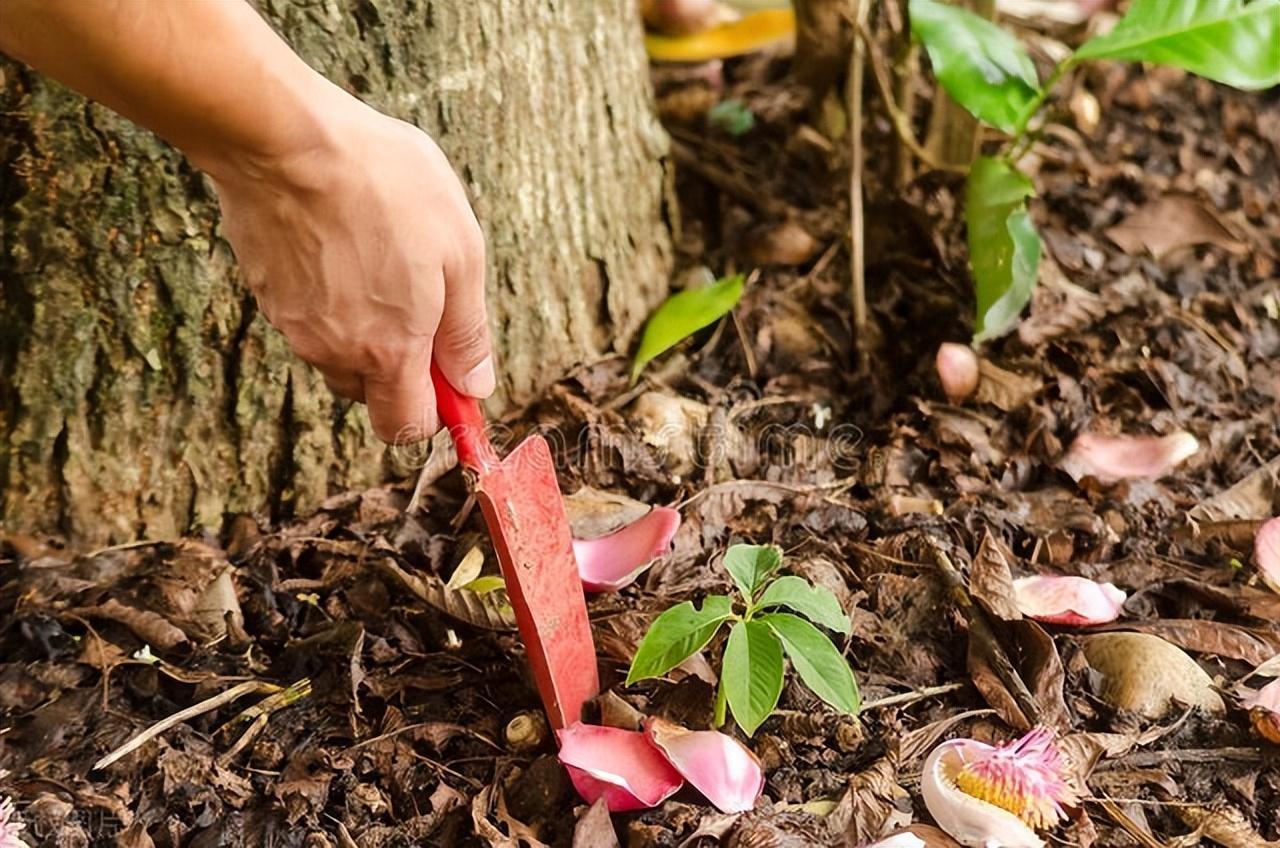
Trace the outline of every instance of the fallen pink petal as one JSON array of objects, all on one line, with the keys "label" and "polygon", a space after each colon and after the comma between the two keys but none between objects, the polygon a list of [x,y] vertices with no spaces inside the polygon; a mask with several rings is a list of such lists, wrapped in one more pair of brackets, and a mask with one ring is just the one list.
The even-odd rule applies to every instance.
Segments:
[{"label": "fallen pink petal", "polygon": [[1256,533],[1254,547],[1254,563],[1265,583],[1274,591],[1280,592],[1280,517],[1274,517],[1263,523]]},{"label": "fallen pink petal", "polygon": [[1074,626],[1083,626],[1110,623],[1119,617],[1127,597],[1126,593],[1110,583],[1100,583],[1078,576],[1039,575],[1014,580],[1016,605],[1023,615],[1041,622]]},{"label": "fallen pink petal", "polygon": [[25,829],[25,825],[20,821],[15,810],[12,800],[8,797],[0,796],[0,848],[28,848],[28,844],[21,837],[21,832]]},{"label": "fallen pink petal", "polygon": [[1078,798],[1065,780],[1065,765],[1055,744],[1053,731],[1037,727],[1018,740],[994,746],[971,739],[954,739],[937,746],[925,762],[920,786],[926,806],[940,828],[962,844],[979,848],[1040,848],[1044,844],[1035,830],[1050,828],[1065,818],[1064,807],[1078,804]]},{"label": "fallen pink petal", "polygon": [[617,591],[632,583],[657,558],[669,552],[672,540],[680,524],[680,515],[676,510],[666,507],[655,507],[638,520],[608,535],[594,539],[572,541],[583,586],[589,592]]},{"label": "fallen pink petal", "polygon": [[935,358],[935,366],[945,394],[950,402],[954,404],[959,403],[969,397],[977,388],[980,378],[978,359],[976,353],[969,345],[948,342],[940,345]]},{"label": "fallen pink petal", "polygon": [[560,745],[559,759],[564,764],[579,795],[589,804],[603,797],[611,812],[623,812],[654,807],[676,792],[684,784],[681,776],[642,732],[577,723],[557,732]]},{"label": "fallen pink petal", "polygon": [[1250,718],[1260,735],[1272,742],[1280,745],[1280,678],[1268,684],[1242,701],[1242,706],[1250,710]]},{"label": "fallen pink petal", "polygon": [[1077,437],[1059,464],[1060,468],[1078,482],[1088,476],[1106,484],[1135,479],[1157,479],[1164,476],[1199,450],[1199,443],[1192,434],[1184,431],[1164,436],[1109,436],[1088,432]]},{"label": "fallen pink petal", "polygon": [[646,733],[649,739],[686,781],[704,795],[712,804],[724,813],[743,812],[753,809],[763,789],[765,777],[760,762],[752,752],[731,736],[713,730],[693,731],[659,718],[651,718],[646,725]]}]

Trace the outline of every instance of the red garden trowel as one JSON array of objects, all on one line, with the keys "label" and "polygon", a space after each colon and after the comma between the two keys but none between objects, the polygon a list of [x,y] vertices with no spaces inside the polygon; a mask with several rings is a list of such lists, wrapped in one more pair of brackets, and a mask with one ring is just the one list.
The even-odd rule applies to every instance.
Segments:
[{"label": "red garden trowel", "polygon": [[477,495],[501,568],[538,688],[552,727],[559,730],[580,720],[583,704],[598,693],[599,685],[595,651],[568,521],[548,445],[540,435],[529,436],[502,460],[486,435],[483,416],[477,401],[456,391],[433,362],[431,372],[440,419],[449,430],[472,491]]}]

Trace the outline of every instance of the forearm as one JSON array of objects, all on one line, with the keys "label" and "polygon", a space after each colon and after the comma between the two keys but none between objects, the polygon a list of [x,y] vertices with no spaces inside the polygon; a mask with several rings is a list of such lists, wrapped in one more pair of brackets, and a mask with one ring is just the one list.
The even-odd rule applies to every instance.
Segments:
[{"label": "forearm", "polygon": [[183,150],[200,167],[216,175],[229,169],[256,172],[323,141],[324,125],[317,110],[337,93],[335,88],[304,64],[244,0],[0,0],[0,50],[59,80],[150,129]]}]

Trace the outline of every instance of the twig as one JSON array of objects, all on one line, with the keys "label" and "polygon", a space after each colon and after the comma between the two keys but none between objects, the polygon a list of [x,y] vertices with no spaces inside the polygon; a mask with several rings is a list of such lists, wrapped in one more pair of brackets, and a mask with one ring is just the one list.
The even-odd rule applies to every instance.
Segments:
[{"label": "twig", "polygon": [[284,689],[276,692],[254,705],[244,710],[225,724],[220,731],[247,720],[265,717],[310,695],[313,689],[310,678],[303,678]]},{"label": "twig", "polygon": [[769,480],[741,479],[722,481],[701,489],[675,506],[682,508],[715,491],[732,490],[738,488],[766,488],[778,490],[788,494],[805,495],[823,492],[836,492],[850,488],[857,484],[857,478],[848,477],[821,484],[792,484]]},{"label": "twig", "polygon": [[271,695],[252,707],[246,709],[218,729],[217,733],[221,733],[237,723],[252,718],[251,724],[230,749],[217,759],[218,766],[225,767],[235,760],[241,751],[245,749],[267,725],[272,714],[311,694],[311,682],[309,678],[303,678],[284,690]]},{"label": "twig", "polygon": [[[909,34],[903,34],[908,44],[893,65],[896,79],[895,104],[903,114],[909,127],[914,114],[918,83],[919,45],[910,38]],[[905,189],[912,177],[912,166],[911,152],[904,146],[899,146],[894,171],[894,183],[900,190]]]},{"label": "twig", "polygon": [[1094,800],[1111,819],[1136,841],[1147,848],[1169,848],[1166,844],[1159,841],[1124,812],[1122,808],[1110,798],[1102,798]]},{"label": "twig", "polygon": [[1104,771],[1117,768],[1146,768],[1167,767],[1170,761],[1199,764],[1221,764],[1227,762],[1235,762],[1248,764],[1260,762],[1264,757],[1261,748],[1245,747],[1225,747],[1202,749],[1177,749],[1154,751],[1138,751],[1100,764],[1099,770]]},{"label": "twig", "polygon": [[890,80],[877,44],[865,26],[855,26],[860,41],[866,46],[867,54],[880,95],[891,122],[901,142],[923,163],[931,169],[947,172],[965,174],[969,171],[967,166],[940,161],[920,144],[914,134],[910,118],[899,106],[894,97]]},{"label": "twig", "polygon": [[992,669],[1013,698],[1016,705],[1030,725],[1035,725],[1043,721],[1043,710],[1029,690],[998,639],[984,613],[973,600],[964,584],[963,579],[944,550],[932,539],[928,539],[938,567],[955,601],[968,622],[971,640],[977,640],[986,650],[991,659]]},{"label": "twig", "polygon": [[162,719],[98,761],[91,767],[91,771],[105,768],[122,758],[179,723],[219,708],[238,699],[244,695],[254,693],[273,693],[280,692],[282,687],[262,681],[253,680],[243,683]]},{"label": "twig", "polygon": [[873,709],[879,709],[903,705],[959,690],[964,688],[969,684],[965,682],[955,682],[936,686],[924,688],[865,702],[860,706],[863,712]]},{"label": "twig", "polygon": [[689,146],[673,138],[670,144],[671,157],[676,164],[694,171],[721,190],[752,206],[770,216],[783,218],[788,210],[786,204],[758,192],[735,175],[715,164],[701,160]]},{"label": "twig", "polygon": [[[851,228],[851,291],[855,348],[861,353],[866,349],[868,341],[866,337],[867,309],[865,286],[865,230],[863,196],[864,151],[863,144],[863,83],[866,60],[866,48],[861,39],[853,39],[847,85],[847,94],[851,144],[850,204]],[[872,0],[849,0],[852,4],[852,15],[855,27],[865,28]]]}]

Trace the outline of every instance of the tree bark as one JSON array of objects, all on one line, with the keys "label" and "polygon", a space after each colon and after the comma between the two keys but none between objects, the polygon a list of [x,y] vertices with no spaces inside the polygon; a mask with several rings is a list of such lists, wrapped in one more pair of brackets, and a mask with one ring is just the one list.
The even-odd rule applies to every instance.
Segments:
[{"label": "tree bark", "polygon": [[[58,533],[96,543],[167,537],[218,526],[227,512],[253,512],[275,520],[313,505],[336,489],[370,484],[387,470],[362,408],[337,401],[257,312],[219,235],[216,199],[209,182],[169,146],[128,121],[19,65],[0,63],[0,427],[7,445],[0,457],[0,517],[5,530]],[[463,176],[488,239],[490,316],[502,377],[497,406],[526,401],[575,363],[624,347],[667,286],[671,252],[663,219],[663,163],[668,140],[654,117],[638,18],[629,0],[260,0],[259,10],[310,64],[377,108],[416,123],[435,137]]]}]

